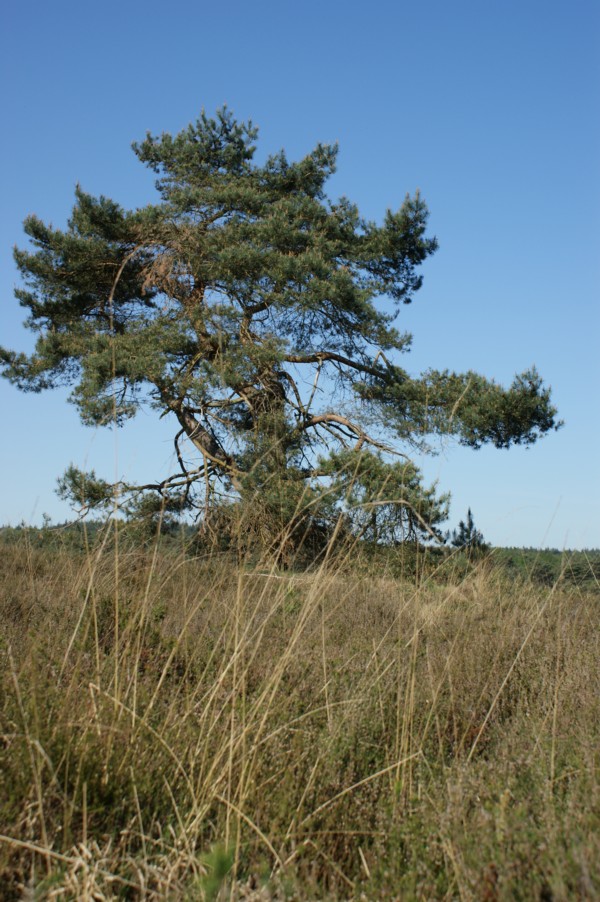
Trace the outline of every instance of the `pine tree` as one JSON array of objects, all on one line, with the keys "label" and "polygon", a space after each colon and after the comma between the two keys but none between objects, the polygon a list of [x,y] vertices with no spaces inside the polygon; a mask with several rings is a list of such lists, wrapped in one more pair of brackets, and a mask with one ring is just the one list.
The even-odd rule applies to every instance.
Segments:
[{"label": "pine tree", "polygon": [[485,541],[483,535],[475,526],[473,515],[469,507],[466,522],[461,520],[459,524],[458,530],[454,530],[451,537],[451,542],[454,547],[462,549],[470,556],[480,553],[485,552],[489,546]]},{"label": "pine tree", "polygon": [[[148,491],[208,513],[225,498],[252,506],[275,529],[297,515],[301,499],[315,512],[318,497],[343,498],[351,477],[361,482],[359,505],[373,502],[383,486],[404,510],[422,508],[412,523],[435,527],[447,501],[420,487],[420,472],[393,461],[398,449],[425,448],[434,436],[449,435],[475,449],[488,442],[500,448],[531,443],[558,425],[549,392],[534,368],[516,377],[509,389],[472,372],[428,371],[416,377],[400,366],[400,356],[409,350],[412,338],[394,325],[402,305],[410,303],[423,280],[418,268],[436,249],[437,241],[426,235],[428,210],[418,193],[386,213],[380,226],[364,218],[349,199],[329,200],[324,183],[335,170],[337,147],[321,145],[295,163],[281,151],[260,164],[255,161],[257,130],[222,109],[213,119],[204,114],[181,133],[147,137],[133,148],[140,161],[156,173],[157,199],[141,209],[126,210],[105,196],[93,197],[77,187],[73,213],[64,231],[29,215],[23,226],[31,244],[14,255],[24,284],[15,293],[38,340],[31,356],[0,348],[1,373],[23,391],[39,391],[67,384],[85,425],[120,425],[146,406],[173,420],[177,470],[151,486],[120,485],[120,495]],[[115,487],[70,467],[61,483],[62,494],[97,506]]]}]

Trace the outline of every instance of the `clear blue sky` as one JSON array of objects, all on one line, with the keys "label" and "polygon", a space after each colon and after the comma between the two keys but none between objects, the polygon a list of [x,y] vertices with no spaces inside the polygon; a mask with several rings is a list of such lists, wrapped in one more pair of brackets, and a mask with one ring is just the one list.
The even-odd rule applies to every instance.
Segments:
[{"label": "clear blue sky", "polygon": [[[415,373],[429,366],[476,370],[505,382],[534,363],[549,383],[566,426],[530,449],[468,451],[449,445],[436,458],[420,461],[427,476],[453,492],[452,526],[471,508],[484,535],[495,544],[600,548],[599,410],[600,280],[600,5],[594,0],[539,0],[395,2],[232,0],[227,3],[108,0],[100,4],[39,2],[5,5],[0,32],[1,106],[0,344],[27,351],[32,341],[12,292],[17,279],[10,248],[22,242],[21,221],[31,211],[61,227],[69,216],[76,181],[91,193],[104,193],[126,206],[142,205],[152,198],[152,177],[134,157],[129,145],[149,131],[179,131],[205,107],[209,113],[226,102],[239,118],[252,118],[261,129],[261,154],[285,147],[291,158],[305,153],[318,141],[340,143],[339,167],[329,193],[347,195],[375,220],[419,186],[427,202],[441,250],[425,265],[425,287],[402,313],[400,327],[414,333],[414,350],[402,363]],[[71,460],[110,478],[116,473],[144,479],[163,475],[171,457],[171,433],[148,413],[117,435],[82,427],[63,394],[24,395],[1,380],[3,485],[0,522],[39,521],[44,511],[59,520],[69,513],[54,495],[55,480]]]}]

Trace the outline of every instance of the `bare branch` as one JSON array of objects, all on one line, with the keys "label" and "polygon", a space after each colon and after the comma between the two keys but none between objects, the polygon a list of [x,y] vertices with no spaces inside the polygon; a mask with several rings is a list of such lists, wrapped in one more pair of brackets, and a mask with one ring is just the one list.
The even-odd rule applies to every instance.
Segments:
[{"label": "bare branch", "polygon": [[391,454],[399,453],[394,449],[368,435],[362,428],[347,418],[339,414],[331,413],[324,413],[315,415],[306,421],[302,428],[305,430],[326,423],[330,426],[334,424],[347,430],[358,438],[357,450],[365,443]]},{"label": "bare branch", "polygon": [[378,378],[382,378],[386,375],[386,371],[381,368],[377,368],[367,364],[356,361],[335,352],[329,351],[324,351],[313,354],[299,355],[288,355],[284,358],[287,362],[299,364],[312,363],[320,363],[332,361]]},{"label": "bare branch", "polygon": [[318,383],[320,378],[324,361],[323,360],[319,360],[310,396],[306,406],[307,410],[310,410],[318,387]]},{"label": "bare branch", "polygon": [[413,505],[404,499],[387,499],[383,500],[376,500],[355,504],[350,507],[360,509],[369,509],[377,507],[393,505],[401,506],[408,509],[418,521],[422,528],[433,538],[442,545],[445,541],[437,534],[431,528],[416,510]]}]

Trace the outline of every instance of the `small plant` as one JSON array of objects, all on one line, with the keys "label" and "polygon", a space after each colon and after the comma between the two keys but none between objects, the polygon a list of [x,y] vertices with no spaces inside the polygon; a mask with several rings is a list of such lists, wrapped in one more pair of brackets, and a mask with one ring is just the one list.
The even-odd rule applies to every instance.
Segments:
[{"label": "small plant", "polygon": [[[202,856],[201,860],[203,868],[206,872],[198,881],[198,887],[202,893],[202,898],[207,902],[214,902],[231,871],[234,863],[234,856],[232,852],[217,844],[209,852]],[[192,902],[192,895],[189,902]]]}]

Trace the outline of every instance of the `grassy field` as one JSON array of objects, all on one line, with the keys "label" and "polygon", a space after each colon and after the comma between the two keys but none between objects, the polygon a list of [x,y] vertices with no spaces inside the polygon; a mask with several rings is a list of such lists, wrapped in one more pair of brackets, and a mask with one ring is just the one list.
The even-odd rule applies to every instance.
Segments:
[{"label": "grassy field", "polygon": [[0,560],[0,758],[0,899],[33,899],[476,900],[480,901],[600,899],[600,597],[596,577],[568,581],[566,565],[555,578],[535,583],[488,560],[476,563],[445,561],[443,574],[402,574],[389,558],[358,567],[355,548],[309,572],[286,572],[238,562],[225,555],[192,556],[186,549],[115,545],[109,532],[97,531],[88,550],[34,541],[26,531],[2,545]]}]

